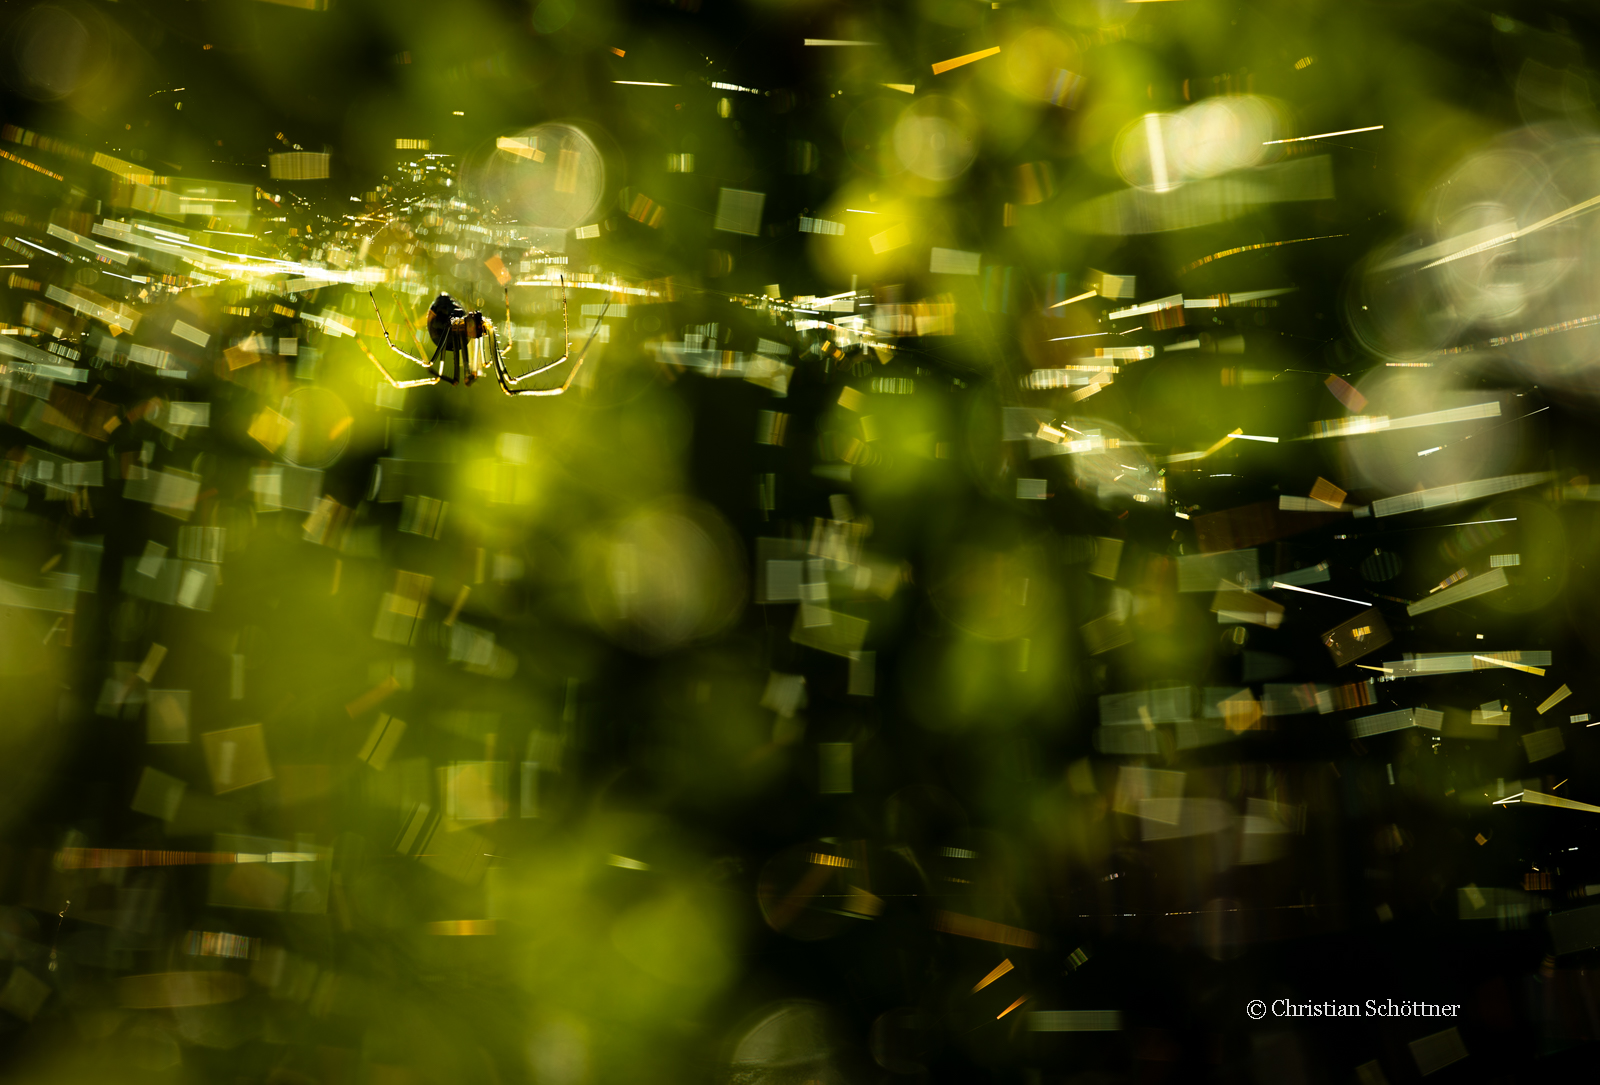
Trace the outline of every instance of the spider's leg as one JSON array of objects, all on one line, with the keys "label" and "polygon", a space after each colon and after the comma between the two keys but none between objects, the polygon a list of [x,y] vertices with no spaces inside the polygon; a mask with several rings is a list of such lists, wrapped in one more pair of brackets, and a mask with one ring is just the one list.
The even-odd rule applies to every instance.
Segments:
[{"label": "spider's leg", "polygon": [[542,390],[528,389],[518,389],[513,387],[516,382],[566,361],[564,357],[541,369],[514,379],[510,377],[503,361],[503,355],[496,342],[493,360],[495,375],[503,391],[510,396],[542,396],[559,395],[565,391],[565,386],[555,389]]},{"label": "spider's leg", "polygon": [[383,377],[391,386],[400,389],[422,386],[430,386],[436,384],[442,378],[438,375],[409,381],[397,381],[383,366],[372,352],[357,338],[357,345],[373,363]]},{"label": "spider's leg", "polygon": [[[567,380],[562,386],[563,390],[571,383],[576,373],[586,357],[587,351],[597,335],[602,325],[601,321],[609,308],[609,299],[608,297],[596,319],[596,323],[582,349],[574,360],[572,369],[568,376]],[[569,357],[571,356],[570,343],[570,338],[567,344]],[[565,316],[565,297],[564,299],[564,318]]]},{"label": "spider's leg", "polygon": [[432,370],[431,363],[407,352],[394,344],[372,293],[369,290],[369,298],[373,305],[385,338],[391,350],[410,361]]},{"label": "spider's leg", "polygon": [[523,374],[515,378],[510,378],[510,384],[516,384],[531,377],[536,376],[564,364],[567,360],[567,356],[563,356],[540,368]]},{"label": "spider's leg", "polygon": [[[506,378],[502,383],[516,384],[531,377],[544,373],[565,363],[570,355],[570,336],[566,339],[567,351],[561,357],[544,366],[521,375],[515,378]],[[564,275],[562,278],[564,331],[567,317]],[[507,354],[513,348],[507,348]],[[502,372],[505,367],[501,366]]]},{"label": "spider's leg", "polygon": [[571,356],[570,329],[568,300],[564,275],[559,276],[561,284],[563,316],[564,341],[566,349],[563,355],[563,359]]},{"label": "spider's leg", "polygon": [[600,313],[597,317],[595,325],[578,356],[575,365],[581,363],[601,327],[601,322],[609,308],[610,300],[608,296]]},{"label": "spider's leg", "polygon": [[[545,372],[566,362],[571,355],[570,346],[570,332],[566,341],[568,352],[559,359],[545,366],[513,379],[509,378],[503,365],[497,365],[497,374],[503,389],[509,395],[553,396],[562,394],[570,387],[590,345],[600,329],[600,323],[609,307],[608,298],[597,320],[595,326],[563,384],[556,388],[536,390],[526,389],[514,389],[513,385],[527,378]],[[567,309],[564,276],[562,280],[564,325],[567,318]]]},{"label": "spider's leg", "polygon": [[[412,345],[419,347],[419,353],[422,348],[420,339],[414,326],[411,330],[412,340]],[[397,327],[401,322],[397,320]]]},{"label": "spider's leg", "polygon": [[497,357],[495,367],[496,376],[504,392],[511,396],[552,396],[564,394],[570,381],[570,377],[567,383],[555,388],[547,389],[519,389],[512,386],[514,382],[510,379],[502,362]]},{"label": "spider's leg", "polygon": [[[433,356],[434,361],[433,366],[434,370],[445,383],[456,385],[459,381],[459,354],[451,349],[452,333],[447,332],[440,342]],[[445,376],[443,366],[445,353],[450,353],[455,363],[454,376]]]},{"label": "spider's leg", "polygon": [[[503,286],[505,313],[505,320],[503,325],[508,331],[510,336],[511,322],[511,312],[509,298],[509,286]],[[497,361],[501,359],[515,347],[515,337],[511,335],[511,344],[502,352],[498,347],[498,338],[496,334],[493,339],[495,356]]]},{"label": "spider's leg", "polygon": [[[490,363],[495,372],[496,378],[501,381],[502,387],[506,385],[505,377],[506,373],[503,357],[514,349],[514,339],[512,346],[502,351],[498,343],[498,329],[491,329],[486,349],[489,353]],[[489,365],[485,366],[485,375],[487,375]]]}]

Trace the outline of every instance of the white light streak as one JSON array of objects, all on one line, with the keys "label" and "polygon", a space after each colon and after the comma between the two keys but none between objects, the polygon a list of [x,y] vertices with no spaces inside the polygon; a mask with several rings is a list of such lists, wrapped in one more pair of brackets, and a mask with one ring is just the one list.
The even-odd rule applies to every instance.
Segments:
[{"label": "white light streak", "polygon": [[1096,296],[1098,291],[1090,290],[1079,295],[1054,304],[1046,308],[1051,309],[1058,308]]},{"label": "white light streak", "polygon": [[[569,289],[583,289],[600,290],[624,295],[654,297],[658,295],[649,289],[591,282],[579,282],[568,280],[565,285]],[[560,281],[553,275],[551,278],[543,280],[527,280],[514,282],[512,286],[527,287],[560,286]]]},{"label": "white light streak", "polygon": [[1270,145],[1313,140],[1380,130],[1384,128],[1383,124],[1347,130],[1343,130],[1278,140],[1264,141],[1262,145]]},{"label": "white light streak", "polygon": [[1600,204],[1600,196],[1595,196],[1551,215],[1528,226],[1450,254],[1424,265],[1424,270],[1512,242],[1564,219]]},{"label": "white light streak", "polygon": [[1167,166],[1163,139],[1160,127],[1160,115],[1155,113],[1147,113],[1144,118],[1144,125],[1152,171],[1153,187],[1156,192],[1164,192],[1173,187],[1168,181]]},{"label": "white light streak", "polygon": [[1351,603],[1362,606],[1370,606],[1369,602],[1328,594],[1274,580],[1268,587],[1273,588],[1279,588]]}]

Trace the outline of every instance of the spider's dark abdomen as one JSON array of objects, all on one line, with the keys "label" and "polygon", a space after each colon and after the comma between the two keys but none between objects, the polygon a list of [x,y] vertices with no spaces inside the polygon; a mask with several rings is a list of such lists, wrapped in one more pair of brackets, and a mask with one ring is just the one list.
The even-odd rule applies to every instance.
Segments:
[{"label": "spider's dark abdomen", "polygon": [[450,332],[452,321],[466,315],[465,310],[449,294],[441,293],[435,300],[428,312],[427,327],[430,335],[436,345],[442,344]]}]

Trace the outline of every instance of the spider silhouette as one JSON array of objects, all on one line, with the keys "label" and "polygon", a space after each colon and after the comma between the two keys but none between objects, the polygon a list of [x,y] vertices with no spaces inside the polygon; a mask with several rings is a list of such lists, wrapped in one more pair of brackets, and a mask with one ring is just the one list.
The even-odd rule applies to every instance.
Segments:
[{"label": "spider silhouette", "polygon": [[[609,307],[609,298],[596,321],[595,328],[576,359],[566,379],[560,386],[546,389],[524,389],[513,387],[521,382],[564,364],[572,355],[564,275],[561,279],[565,353],[555,361],[515,378],[510,377],[503,360],[512,348],[499,348],[496,325],[479,310],[468,312],[448,294],[442,292],[428,309],[426,327],[437,347],[431,358],[426,361],[394,344],[375,299],[369,290],[369,296],[390,349],[402,357],[427,369],[430,376],[406,381],[396,380],[364,344],[357,340],[358,345],[392,386],[401,389],[438,384],[441,380],[454,386],[461,381],[463,358],[466,366],[465,384],[469,386],[488,371],[488,355],[501,388],[509,396],[554,396],[564,394],[572,383]],[[444,375],[441,359],[446,352],[452,357],[452,375]],[[510,320],[509,291],[506,296],[507,325]],[[485,340],[476,352],[471,349],[474,341]]]}]

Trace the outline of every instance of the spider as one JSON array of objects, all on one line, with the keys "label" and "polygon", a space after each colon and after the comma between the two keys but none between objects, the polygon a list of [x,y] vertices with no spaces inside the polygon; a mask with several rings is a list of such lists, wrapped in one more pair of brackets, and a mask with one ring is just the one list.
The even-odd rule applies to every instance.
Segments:
[{"label": "spider", "polygon": [[[564,277],[561,278],[565,353],[553,362],[515,378],[510,377],[503,360],[512,348],[499,349],[495,324],[478,310],[468,312],[451,296],[442,292],[428,309],[426,327],[436,346],[433,356],[427,361],[405,351],[393,343],[374,296],[369,292],[387,343],[395,353],[427,369],[431,376],[408,381],[396,380],[358,338],[358,345],[392,386],[400,389],[437,384],[441,381],[454,385],[460,382],[463,354],[466,358],[466,386],[486,373],[485,350],[491,355],[496,378],[508,396],[556,396],[568,391],[609,305],[609,299],[602,309],[594,330],[575,361],[566,379],[560,386],[546,389],[520,389],[513,386],[524,380],[560,366],[571,357],[570,329],[567,319],[567,302]],[[452,355],[452,376],[445,376],[440,357],[447,352]],[[472,340],[488,339],[476,353],[471,350]],[[507,324],[510,319],[509,295],[507,291]]]}]

